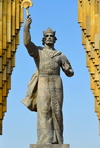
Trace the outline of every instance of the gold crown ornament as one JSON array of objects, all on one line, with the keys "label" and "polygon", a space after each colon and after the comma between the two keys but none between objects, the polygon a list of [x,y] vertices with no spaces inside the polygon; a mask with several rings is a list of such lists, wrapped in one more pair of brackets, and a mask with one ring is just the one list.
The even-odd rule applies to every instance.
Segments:
[{"label": "gold crown ornament", "polygon": [[22,8],[26,8],[26,15],[29,16],[29,13],[28,8],[32,6],[33,6],[33,2],[30,0],[23,0],[21,4]]}]

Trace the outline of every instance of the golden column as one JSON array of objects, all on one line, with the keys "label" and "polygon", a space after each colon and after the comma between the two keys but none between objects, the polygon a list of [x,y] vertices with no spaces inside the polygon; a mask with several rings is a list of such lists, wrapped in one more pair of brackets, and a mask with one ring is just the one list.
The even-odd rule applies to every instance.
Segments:
[{"label": "golden column", "polygon": [[[86,65],[90,74],[90,89],[92,90],[95,100],[95,111],[97,115],[99,122],[99,127],[100,125],[100,1],[98,0],[78,0],[78,23],[80,23],[80,27],[82,31],[82,45],[84,45],[84,47],[86,54]],[[100,132],[99,133],[100,135]]]},{"label": "golden column", "polygon": [[2,134],[2,123],[4,115],[5,115],[7,103],[7,98],[9,91],[11,88],[11,76],[13,69],[15,66],[15,57],[16,49],[18,48],[19,42],[19,33],[21,25],[21,24],[23,21],[23,9],[21,6],[21,2],[24,0],[0,0],[0,134]]}]

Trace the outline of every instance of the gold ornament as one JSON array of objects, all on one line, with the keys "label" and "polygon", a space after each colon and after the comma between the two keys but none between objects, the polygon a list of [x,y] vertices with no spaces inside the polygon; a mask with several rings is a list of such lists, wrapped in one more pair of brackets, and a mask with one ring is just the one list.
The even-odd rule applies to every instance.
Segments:
[{"label": "gold ornament", "polygon": [[26,8],[26,15],[29,16],[29,13],[28,8],[32,6],[33,6],[33,2],[30,0],[24,0],[21,5],[23,7],[21,8]]}]

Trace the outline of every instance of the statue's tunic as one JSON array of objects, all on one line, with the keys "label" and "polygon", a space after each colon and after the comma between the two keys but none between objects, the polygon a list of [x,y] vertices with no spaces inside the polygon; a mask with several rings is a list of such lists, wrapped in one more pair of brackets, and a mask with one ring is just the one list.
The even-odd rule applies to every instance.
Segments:
[{"label": "statue's tunic", "polygon": [[71,76],[69,74],[69,69],[73,71],[70,64],[68,60],[61,52],[57,51],[54,49],[49,49],[37,47],[37,49],[32,52],[34,53],[29,53],[34,59],[37,67],[38,73],[38,77],[37,94],[37,98],[36,102],[37,106],[38,122],[37,121],[38,140],[37,144],[42,143],[40,144],[51,143],[63,143],[63,121],[62,112],[63,94],[63,90],[62,81],[60,77],[60,66],[67,76]]}]

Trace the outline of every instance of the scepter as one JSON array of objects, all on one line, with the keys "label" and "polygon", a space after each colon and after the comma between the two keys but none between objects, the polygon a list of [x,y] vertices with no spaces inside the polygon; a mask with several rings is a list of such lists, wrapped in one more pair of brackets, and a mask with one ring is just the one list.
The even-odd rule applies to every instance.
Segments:
[{"label": "scepter", "polygon": [[33,2],[30,0],[23,0],[22,5],[21,3],[22,8],[26,8],[26,14],[28,18],[30,16],[28,8],[32,6],[33,6]]}]

